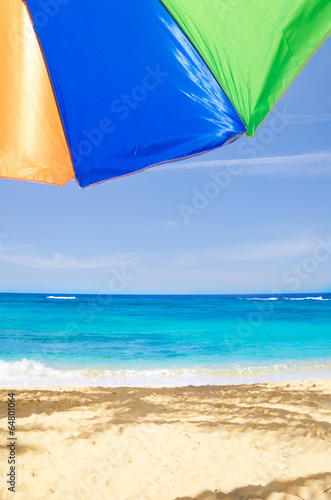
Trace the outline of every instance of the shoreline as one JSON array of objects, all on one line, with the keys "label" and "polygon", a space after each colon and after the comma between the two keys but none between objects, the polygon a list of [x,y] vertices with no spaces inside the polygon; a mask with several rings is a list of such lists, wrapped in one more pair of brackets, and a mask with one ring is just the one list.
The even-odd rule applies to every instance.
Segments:
[{"label": "shoreline", "polygon": [[155,389],[174,390],[187,389],[191,388],[196,389],[221,389],[247,387],[266,387],[270,388],[274,387],[285,388],[289,387],[300,390],[300,387],[310,388],[316,386],[322,387],[330,385],[330,392],[331,390],[331,377],[327,378],[316,379],[312,378],[306,379],[274,381],[269,381],[246,383],[245,382],[239,383],[202,384],[198,385],[189,384],[183,385],[166,386],[164,385],[127,385],[118,386],[88,385],[84,386],[76,385],[60,386],[55,385],[51,386],[44,386],[40,385],[30,386],[22,386],[16,385],[0,386],[0,395],[2,395],[8,391],[61,391],[65,391],[69,392],[74,391],[88,392],[96,390],[102,390],[106,391],[117,390],[138,390],[136,391],[147,389],[153,390]]},{"label": "shoreline", "polygon": [[[331,379],[292,382],[230,385],[167,387],[43,387],[9,388],[15,394],[17,415],[17,499],[118,500],[227,500],[254,498],[265,500],[293,500],[299,496],[305,500],[321,500],[330,498],[331,484]],[[4,487],[7,470],[7,451],[4,445],[0,450],[0,484],[1,498],[8,499],[13,494]],[[8,389],[1,388],[1,444],[7,439],[6,400]]]},{"label": "shoreline", "polygon": [[269,364],[263,363],[227,363],[216,365],[177,367],[147,367],[143,369],[139,367],[118,368],[73,366],[52,365],[44,362],[24,358],[19,360],[8,361],[0,360],[0,389],[10,385],[23,388],[32,387],[42,387],[46,388],[55,387],[74,387],[78,388],[91,387],[164,387],[209,386],[232,385],[294,382],[331,379],[331,358],[310,360],[288,360],[280,361]]}]

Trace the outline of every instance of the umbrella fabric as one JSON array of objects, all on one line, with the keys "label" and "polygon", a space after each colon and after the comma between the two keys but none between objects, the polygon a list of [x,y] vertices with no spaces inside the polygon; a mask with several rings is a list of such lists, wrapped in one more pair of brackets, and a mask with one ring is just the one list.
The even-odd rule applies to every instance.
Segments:
[{"label": "umbrella fabric", "polygon": [[313,54],[331,32],[331,3],[325,0],[294,0],[290,2],[265,0],[146,0],[92,0],[26,0],[25,5],[19,0],[2,0],[0,11],[0,60],[3,71],[0,77],[0,176],[62,185],[75,177],[81,187],[130,174],[163,162],[184,158],[214,149],[229,143],[246,133],[251,136]]},{"label": "umbrella fabric", "polygon": [[0,176],[11,178],[37,181],[54,184],[64,184],[70,179],[74,178],[74,173],[66,140],[51,85],[40,49],[28,15],[23,3],[18,0],[0,0]]}]

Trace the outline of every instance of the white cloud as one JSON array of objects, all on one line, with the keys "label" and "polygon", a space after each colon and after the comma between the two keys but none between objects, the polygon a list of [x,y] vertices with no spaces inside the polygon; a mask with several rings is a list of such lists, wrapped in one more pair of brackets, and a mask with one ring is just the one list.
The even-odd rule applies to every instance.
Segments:
[{"label": "white cloud", "polygon": [[287,115],[288,119],[289,120],[291,125],[296,124],[303,124],[318,123],[327,122],[331,121],[331,113],[324,113],[326,114],[310,115],[293,115],[289,114]]},{"label": "white cloud", "polygon": [[170,261],[170,264],[187,266],[196,265],[200,265],[205,262],[210,262],[218,265],[222,262],[226,263],[231,262],[244,263],[256,261],[257,262],[269,260],[292,259],[299,258],[308,255],[313,251],[317,244],[314,240],[299,240],[279,241],[263,242],[258,244],[240,245],[233,247],[222,248],[204,251],[192,252],[186,252],[178,255]]},{"label": "white cloud", "polygon": [[[2,287],[7,282],[3,279],[7,276],[8,283],[12,283],[12,271],[7,264],[44,272],[35,274],[36,278],[33,282],[35,287],[45,289],[45,285],[42,281],[47,274],[47,289],[58,292],[83,290],[87,292],[96,292],[107,287],[107,272],[89,272],[89,270],[124,271],[124,275],[134,276],[134,282],[130,277],[124,293],[241,293],[245,291],[250,293],[267,292],[279,287],[290,290],[290,286],[281,280],[284,272],[304,263],[307,257],[311,258],[319,244],[315,237],[308,235],[286,239],[201,249],[158,254],[123,254],[77,258],[57,253],[50,256],[22,253],[0,253],[0,264],[2,261]],[[309,273],[308,279],[302,281],[302,289],[321,291],[330,285],[330,259],[323,259],[314,272]],[[31,290],[31,277],[25,278],[25,273],[19,272],[20,283],[28,284]],[[323,239],[329,241],[329,237]]]},{"label": "white cloud", "polygon": [[308,254],[313,251],[315,245],[313,241],[309,240],[302,240],[300,241],[277,241],[264,243],[256,245],[250,245],[240,246],[236,248],[231,248],[224,252],[219,252],[219,259],[225,261],[242,261],[242,262],[280,259],[297,258]]},{"label": "white cloud", "polygon": [[165,223],[165,227],[168,229],[172,230],[176,230],[182,228],[184,226],[185,222],[183,221],[169,221]]},{"label": "white cloud", "polygon": [[155,264],[163,267],[165,263],[178,266],[197,265],[207,262],[219,265],[220,262],[245,262],[286,259],[304,256],[312,252],[317,243],[313,239],[301,240],[278,241],[264,242],[257,244],[240,245],[233,247],[225,247],[208,250],[202,250],[195,252],[179,252],[169,260],[169,255],[143,254],[124,254],[100,256],[93,256],[86,258],[78,258],[56,253],[50,256],[43,256],[35,254],[28,254],[0,253],[0,261],[29,268],[41,270],[85,270],[112,269],[121,267],[138,266],[143,270],[153,260]]},{"label": "white cloud", "polygon": [[154,167],[154,170],[164,170],[175,169],[186,170],[200,168],[208,169],[232,167],[233,166],[245,168],[239,174],[243,176],[270,175],[275,175],[293,177],[305,175],[315,176],[316,175],[331,175],[331,152],[329,153],[320,153],[284,156],[268,157],[247,159],[243,158],[224,160],[192,161],[184,161],[162,166]]},{"label": "white cloud", "polygon": [[0,262],[5,262],[29,268],[44,270],[80,270],[103,269],[111,269],[121,267],[136,265],[139,259],[136,255],[130,254],[124,254],[112,256],[95,256],[87,258],[76,258],[64,255],[60,253],[56,253],[49,257],[37,255],[30,255],[8,254],[0,254]]}]

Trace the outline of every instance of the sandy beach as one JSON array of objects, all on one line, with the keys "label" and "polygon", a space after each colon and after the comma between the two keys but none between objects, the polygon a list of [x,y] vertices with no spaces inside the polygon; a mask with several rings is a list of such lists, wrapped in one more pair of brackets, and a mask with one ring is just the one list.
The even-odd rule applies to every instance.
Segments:
[{"label": "sandy beach", "polygon": [[[284,499],[323,500],[331,497],[331,380],[273,384],[163,388],[81,388],[15,389],[17,403],[17,476],[16,499],[107,500],[175,500],[258,499],[279,500]],[[7,423],[7,390],[1,389],[1,499],[12,498],[13,493],[7,490],[6,476],[8,472]]]}]

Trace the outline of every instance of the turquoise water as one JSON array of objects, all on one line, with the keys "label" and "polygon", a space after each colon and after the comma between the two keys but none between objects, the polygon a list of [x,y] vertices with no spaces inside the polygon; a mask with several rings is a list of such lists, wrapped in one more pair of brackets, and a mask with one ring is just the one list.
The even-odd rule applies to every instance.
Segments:
[{"label": "turquoise water", "polygon": [[239,383],[318,378],[329,378],[331,373],[331,294],[316,294],[277,296],[123,296],[20,294],[0,294],[0,386],[41,385],[196,385],[222,383]]}]

